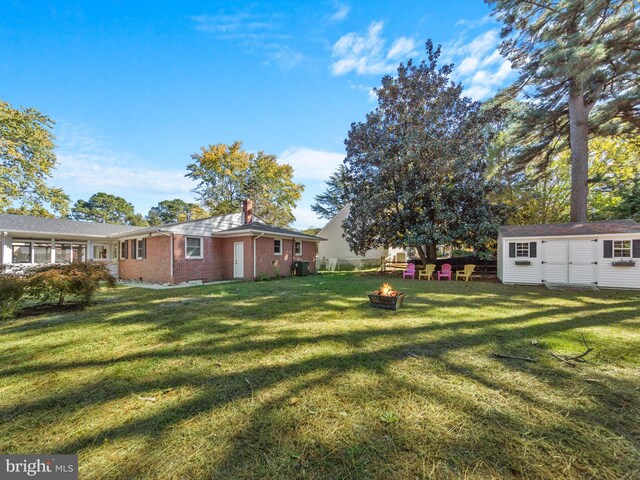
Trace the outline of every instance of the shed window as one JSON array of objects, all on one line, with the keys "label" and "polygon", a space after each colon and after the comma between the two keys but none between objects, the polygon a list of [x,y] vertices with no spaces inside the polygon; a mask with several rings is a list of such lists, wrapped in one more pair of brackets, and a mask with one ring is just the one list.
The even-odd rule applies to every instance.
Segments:
[{"label": "shed window", "polygon": [[280,239],[275,239],[274,242],[274,254],[277,255],[281,255],[282,253],[282,240]]},{"label": "shed window", "polygon": [[186,258],[203,258],[202,251],[202,237],[186,237],[186,248],[185,252]]},{"label": "shed window", "polygon": [[528,242],[516,242],[516,257],[529,257],[529,248],[530,246]]},{"label": "shed window", "polygon": [[302,255],[302,242],[300,241],[295,241],[294,247],[294,251],[295,255]]},{"label": "shed window", "polygon": [[617,240],[613,242],[613,258],[631,258],[631,240]]}]

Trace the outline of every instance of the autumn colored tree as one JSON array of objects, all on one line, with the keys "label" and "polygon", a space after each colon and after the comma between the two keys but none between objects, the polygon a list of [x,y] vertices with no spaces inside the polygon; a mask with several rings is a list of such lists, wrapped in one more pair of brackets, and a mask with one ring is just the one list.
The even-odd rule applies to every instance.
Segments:
[{"label": "autumn colored tree", "polygon": [[51,130],[54,122],[47,116],[32,108],[14,109],[7,103],[0,100],[0,212],[26,214],[40,216],[53,216],[49,209],[63,215],[67,213],[70,199],[61,189],[47,185],[47,181],[51,176],[57,162],[54,151],[54,137]]},{"label": "autumn colored tree", "polygon": [[160,201],[157,206],[152,207],[146,217],[146,219],[150,225],[157,226],[166,224],[198,219],[207,217],[209,215],[207,211],[195,203],[189,203],[179,199]]},{"label": "autumn colored tree", "polygon": [[640,84],[637,79],[640,66],[640,16],[637,1],[633,0],[486,0],[493,8],[493,15],[503,23],[501,52],[520,73],[519,81],[507,92],[525,97],[526,107],[515,115],[514,143],[518,145],[517,160],[522,167],[532,164],[543,170],[555,155],[569,148],[571,153],[571,221],[586,221],[588,216],[589,138],[613,135],[636,135],[640,126]]},{"label": "autumn colored tree", "polygon": [[136,213],[133,205],[121,197],[102,192],[98,192],[90,197],[88,201],[82,200],[78,200],[73,206],[70,217],[73,219],[78,220],[106,223],[122,224],[136,226],[144,226],[149,225],[142,215]]},{"label": "autumn colored tree", "polygon": [[198,196],[198,200],[214,215],[233,213],[238,211],[242,201],[247,198],[252,198],[254,205],[254,214],[268,222],[277,226],[289,226],[295,219],[293,211],[305,187],[293,181],[293,168],[287,164],[279,164],[275,155],[267,154],[261,151],[255,154],[247,152],[242,148],[242,143],[238,141],[231,145],[219,144],[203,147],[200,152],[192,155],[193,162],[187,166],[188,171],[187,176],[199,182],[194,190]]}]

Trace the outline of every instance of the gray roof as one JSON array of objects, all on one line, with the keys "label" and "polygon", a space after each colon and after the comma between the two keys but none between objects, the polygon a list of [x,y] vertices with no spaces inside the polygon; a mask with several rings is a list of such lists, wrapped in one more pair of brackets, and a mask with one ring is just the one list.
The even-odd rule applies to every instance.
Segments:
[{"label": "gray roof", "polygon": [[505,238],[512,237],[536,237],[559,236],[586,235],[616,234],[629,233],[640,233],[640,224],[630,219],[623,220],[613,220],[589,222],[582,223],[578,222],[553,224],[526,225],[524,226],[502,226],[499,230],[500,235]]},{"label": "gray roof", "polygon": [[140,227],[135,227],[124,225],[79,221],[64,219],[36,217],[24,215],[10,214],[0,214],[0,231],[20,233],[45,234],[74,236],[105,237],[114,234],[130,231],[140,230]]},{"label": "gray roof", "polygon": [[276,227],[265,223],[251,222],[253,223],[246,224],[233,228],[224,231],[225,234],[229,232],[257,231],[276,235],[303,238],[316,241],[326,240],[326,239],[313,235],[307,234],[293,230]]}]

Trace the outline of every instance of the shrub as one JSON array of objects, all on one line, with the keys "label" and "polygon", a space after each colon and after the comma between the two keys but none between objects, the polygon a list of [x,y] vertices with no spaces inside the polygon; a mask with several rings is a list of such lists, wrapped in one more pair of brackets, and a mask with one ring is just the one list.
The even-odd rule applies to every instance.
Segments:
[{"label": "shrub", "polygon": [[271,280],[271,277],[266,273],[261,272],[256,274],[255,281],[258,282],[262,282]]},{"label": "shrub", "polygon": [[15,313],[18,308],[24,292],[24,280],[16,276],[2,275],[0,278],[0,319],[4,319],[11,318]]},{"label": "shrub", "polygon": [[67,296],[78,296],[87,304],[100,287],[100,282],[104,281],[110,287],[115,287],[116,279],[111,275],[106,264],[99,262],[90,262],[75,262],[68,264],[56,264],[37,267],[30,271],[24,282],[24,288],[26,296],[43,301],[50,301],[56,299],[59,305],[63,304]]}]

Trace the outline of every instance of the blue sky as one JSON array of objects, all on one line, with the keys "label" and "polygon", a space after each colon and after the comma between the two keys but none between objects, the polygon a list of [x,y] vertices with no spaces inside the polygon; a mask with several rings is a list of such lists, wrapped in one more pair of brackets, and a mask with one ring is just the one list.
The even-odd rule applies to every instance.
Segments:
[{"label": "blue sky", "polygon": [[508,62],[497,53],[499,26],[488,16],[489,8],[481,1],[408,1],[224,2],[154,1],[48,2],[4,0],[0,5],[0,97],[14,106],[33,106],[54,119],[59,165],[51,183],[64,188],[74,201],[100,191],[123,196],[145,215],[156,202],[171,198],[193,199],[193,184],[183,176],[191,155],[205,145],[241,140],[248,151],[263,150],[294,166],[297,180],[307,186],[296,212],[296,228],[324,225],[310,210],[314,195],[323,191],[324,181],[344,158],[344,139],[351,123],[360,120],[376,106],[370,89],[379,85],[382,74],[393,73],[399,62],[422,57],[426,38],[443,45],[443,58],[456,64],[455,74],[471,98],[484,99],[515,78]]}]

